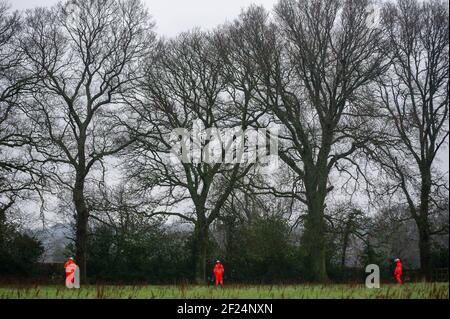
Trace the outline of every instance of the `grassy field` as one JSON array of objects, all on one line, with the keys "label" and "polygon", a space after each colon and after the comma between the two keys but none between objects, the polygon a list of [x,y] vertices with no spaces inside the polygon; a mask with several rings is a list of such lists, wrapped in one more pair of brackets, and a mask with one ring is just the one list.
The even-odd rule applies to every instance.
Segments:
[{"label": "grassy field", "polygon": [[380,298],[385,299],[434,298],[449,298],[449,283],[409,283],[401,286],[392,284],[386,284],[377,289],[369,289],[362,285],[335,284],[325,285],[282,285],[270,286],[232,285],[221,287],[187,285],[173,286],[127,286],[97,285],[83,286],[79,289],[68,289],[63,286],[0,286],[0,299],[23,299],[48,298],[67,299],[71,298],[92,299],[127,298],[138,299],[161,298],[169,299],[176,298],[199,299],[203,298],[214,299],[248,298],[279,299],[289,298],[298,299],[314,299],[318,298],[329,299],[365,299]]}]

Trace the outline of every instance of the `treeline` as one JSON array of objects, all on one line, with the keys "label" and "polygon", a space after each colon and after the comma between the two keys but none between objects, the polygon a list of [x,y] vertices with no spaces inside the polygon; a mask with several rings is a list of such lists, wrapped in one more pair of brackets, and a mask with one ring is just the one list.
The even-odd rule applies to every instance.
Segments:
[{"label": "treeline", "polygon": [[[435,262],[435,247],[448,232],[448,173],[438,158],[448,143],[448,2],[403,0],[378,4],[368,0],[281,0],[270,12],[259,6],[248,7],[233,21],[209,31],[191,30],[170,39],[158,38],[148,11],[140,0],[72,0],[47,8],[38,8],[24,12],[11,12],[6,2],[0,2],[0,205],[6,220],[25,210],[30,202],[40,203],[40,218],[44,224],[49,210],[73,226],[73,246],[68,248],[81,268],[82,282],[91,277],[108,279],[104,269],[115,269],[110,275],[129,279],[188,278],[202,284],[208,277],[211,260],[223,256],[227,266],[227,276],[237,281],[282,281],[290,277],[323,282],[348,264],[349,255],[359,265],[374,263],[389,265],[390,258],[407,256],[412,249],[401,244],[413,238],[423,277],[430,279]],[[257,162],[209,162],[203,157],[174,162],[173,147],[181,130],[192,132],[200,129],[259,129],[264,136],[277,132],[276,157],[261,151]],[[234,135],[227,147],[220,148],[220,154],[248,143],[245,135]],[[215,137],[208,132],[188,147],[211,148]],[[187,223],[187,235],[165,229],[179,223]],[[395,238],[398,227],[406,227],[408,231]]]},{"label": "treeline", "polygon": [[6,209],[0,209],[0,278],[4,276],[19,277],[28,276],[34,274],[33,269],[36,265],[44,251],[42,243],[31,235],[26,233],[22,227],[17,222],[7,221],[6,218]]},{"label": "treeline", "polygon": [[[159,221],[142,219],[130,214],[126,220],[109,225],[94,223],[90,232],[88,261],[87,265],[90,271],[90,282],[94,283],[151,284],[181,284],[194,281],[194,246],[191,228],[180,225],[168,225]],[[254,214],[253,220],[244,219],[238,215],[219,222],[211,229],[213,235],[208,244],[206,281],[212,284],[213,277],[212,267],[216,259],[220,259],[226,268],[225,279],[228,283],[287,284],[311,282],[312,278],[305,250],[300,241],[301,234],[291,230],[285,217],[268,212]],[[401,226],[393,220],[387,221],[387,210],[364,225],[356,223],[351,227],[345,227],[348,233],[336,228],[328,228],[327,233],[327,267],[330,280],[337,282],[363,282],[366,275],[364,265],[375,263],[380,266],[381,279],[386,282],[391,282],[393,269],[392,257],[402,253],[406,281],[417,280],[414,248],[418,239],[417,231],[411,229],[403,221]],[[75,252],[73,242],[67,245],[64,252],[58,252],[59,263],[42,263],[43,244],[29,233],[21,234],[16,230],[18,225],[9,225],[7,232],[5,227],[0,228],[2,241],[5,245],[1,247],[1,280],[39,280],[45,282],[62,282],[63,276],[62,261]],[[448,268],[448,246],[444,242],[449,240],[445,238],[432,242],[432,267],[436,269]],[[432,272],[432,280],[446,280],[447,277]],[[360,238],[360,232],[368,232],[370,236]],[[386,223],[391,224],[393,229],[386,227]]]},{"label": "treeline", "polygon": [[[228,282],[247,283],[301,283],[314,281],[306,247],[301,239],[303,234],[302,227],[293,229],[286,215],[279,211],[272,211],[266,208],[260,207],[244,216],[239,211],[231,212],[220,218],[212,225],[206,252],[206,282],[213,279],[212,268],[218,258],[225,266],[226,271],[225,278]],[[94,223],[89,247],[88,266],[91,275],[97,281],[124,282],[179,283],[196,281],[192,270],[195,266],[195,239],[191,227],[185,224],[170,224],[129,214],[121,213],[125,218],[115,224]],[[407,209],[401,207],[383,210],[370,217],[351,206],[343,205],[335,210],[335,224],[327,223],[325,238],[326,258],[329,279],[336,282],[363,282],[366,275],[364,265],[375,264],[380,265],[381,279],[388,282],[393,280],[392,276],[395,256],[402,255],[407,280],[418,280],[415,275],[412,279],[408,274],[420,264],[417,258],[417,246],[419,235],[413,221],[398,221],[407,215]],[[448,237],[434,239],[431,248],[431,260],[432,268],[448,268]],[[436,225],[445,226],[446,220],[436,221]],[[69,247],[66,253],[69,255],[75,251]],[[445,215],[445,211],[438,215]]]}]

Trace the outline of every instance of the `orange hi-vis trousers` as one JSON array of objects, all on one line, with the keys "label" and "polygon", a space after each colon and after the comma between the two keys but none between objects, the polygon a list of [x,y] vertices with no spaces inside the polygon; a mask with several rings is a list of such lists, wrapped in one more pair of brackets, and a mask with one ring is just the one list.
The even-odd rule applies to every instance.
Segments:
[{"label": "orange hi-vis trousers", "polygon": [[215,273],[215,283],[216,287],[219,283],[222,285],[223,285],[223,274],[221,273]]},{"label": "orange hi-vis trousers", "polygon": [[395,278],[398,283],[401,284],[403,283],[401,278],[401,274],[395,274]]}]

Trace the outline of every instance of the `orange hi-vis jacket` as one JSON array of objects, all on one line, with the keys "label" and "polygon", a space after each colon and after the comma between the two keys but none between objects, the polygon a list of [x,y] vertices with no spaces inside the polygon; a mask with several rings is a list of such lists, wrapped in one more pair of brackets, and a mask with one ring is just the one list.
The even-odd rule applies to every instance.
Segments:
[{"label": "orange hi-vis jacket", "polygon": [[77,267],[77,266],[73,260],[69,259],[64,265],[65,270],[66,274],[66,284],[69,283],[73,283],[75,279],[75,271]]},{"label": "orange hi-vis jacket", "polygon": [[224,266],[220,263],[216,263],[214,267],[214,274],[217,276],[222,276],[224,272]]},{"label": "orange hi-vis jacket", "polygon": [[66,273],[69,273],[74,272],[77,266],[74,261],[70,259],[70,260],[67,261],[64,265],[64,267],[66,271]]},{"label": "orange hi-vis jacket", "polygon": [[401,261],[397,261],[395,270],[394,271],[394,276],[401,276],[402,274],[402,266]]}]

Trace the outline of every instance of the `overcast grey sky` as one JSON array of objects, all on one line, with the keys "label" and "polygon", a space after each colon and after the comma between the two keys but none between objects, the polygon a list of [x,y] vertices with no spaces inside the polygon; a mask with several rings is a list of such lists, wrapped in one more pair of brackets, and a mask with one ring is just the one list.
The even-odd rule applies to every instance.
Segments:
[{"label": "overcast grey sky", "polygon": [[[248,7],[252,3],[259,4],[270,10],[278,0],[143,0],[147,6],[156,23],[157,31],[159,35],[172,36],[197,26],[206,29],[216,26],[234,18],[239,14],[242,8]],[[14,9],[26,9],[41,6],[49,6],[58,2],[58,0],[9,0]]]}]

